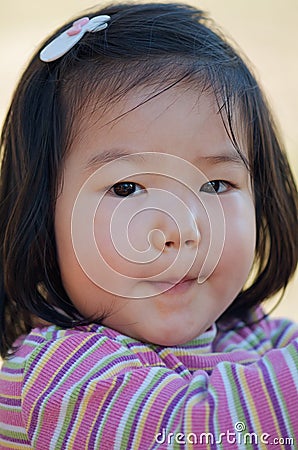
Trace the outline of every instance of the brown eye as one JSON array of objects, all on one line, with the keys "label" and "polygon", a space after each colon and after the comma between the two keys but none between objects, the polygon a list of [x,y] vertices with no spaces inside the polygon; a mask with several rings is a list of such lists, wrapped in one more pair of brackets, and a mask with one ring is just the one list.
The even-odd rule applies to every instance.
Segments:
[{"label": "brown eye", "polygon": [[213,180],[207,183],[206,183],[201,187],[200,191],[203,192],[211,194],[220,194],[226,192],[234,186],[230,183],[226,181],[220,180]]},{"label": "brown eye", "polygon": [[140,186],[135,183],[131,182],[118,182],[120,183],[116,183],[111,189],[111,190],[114,194],[118,196],[125,197],[135,193],[135,192],[141,188]]}]

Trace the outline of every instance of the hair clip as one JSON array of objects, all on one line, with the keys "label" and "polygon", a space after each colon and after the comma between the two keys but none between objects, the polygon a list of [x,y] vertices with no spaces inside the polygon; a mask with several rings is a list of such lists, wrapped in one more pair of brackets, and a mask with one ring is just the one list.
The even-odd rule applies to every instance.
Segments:
[{"label": "hair clip", "polygon": [[106,29],[108,25],[107,23],[110,19],[110,16],[106,15],[102,15],[91,18],[84,17],[77,20],[73,23],[72,27],[62,33],[47,45],[40,53],[40,59],[45,62],[50,62],[58,59],[65,54],[83,37],[86,32],[95,32]]}]

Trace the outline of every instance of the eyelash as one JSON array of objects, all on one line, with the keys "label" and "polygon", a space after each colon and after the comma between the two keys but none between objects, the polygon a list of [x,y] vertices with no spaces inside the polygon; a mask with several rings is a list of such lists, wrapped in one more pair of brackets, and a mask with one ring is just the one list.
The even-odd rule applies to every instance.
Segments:
[{"label": "eyelash", "polygon": [[[203,185],[200,190],[202,192],[209,193],[214,195],[215,194],[219,195],[223,193],[225,193],[231,190],[232,189],[237,189],[237,185],[233,183],[223,180],[211,180]],[[214,184],[224,185],[226,189],[222,192],[218,192],[212,187],[211,186],[210,191],[204,191],[201,189],[205,186],[210,185],[214,186]]]},{"label": "eyelash", "polygon": [[[112,186],[109,190],[109,191],[116,196],[121,197],[126,197],[136,193],[136,187],[140,187],[141,189],[137,192],[145,191],[146,189],[141,185],[137,183],[129,181],[122,181],[124,182],[119,182]],[[133,189],[133,192],[130,193],[126,195],[123,192],[125,188],[125,184],[127,189],[129,187]],[[122,193],[117,193],[116,194],[115,189],[120,188],[118,189],[122,190]]]},{"label": "eyelash", "polygon": [[[147,190],[145,187],[137,183],[129,181],[124,181],[114,184],[109,190],[114,196],[121,197],[127,197]],[[224,180],[211,180],[203,185],[200,190],[200,192],[208,193],[213,195],[217,194],[218,195],[227,192],[232,189],[237,189],[237,186],[234,184]],[[223,185],[227,188],[223,192],[218,192],[214,187],[215,183],[218,187],[218,185]],[[133,191],[125,194],[125,189],[130,189]],[[203,190],[203,187],[207,187],[209,184],[209,190]],[[115,189],[120,189],[117,194]],[[135,189],[138,188],[138,190]]]}]

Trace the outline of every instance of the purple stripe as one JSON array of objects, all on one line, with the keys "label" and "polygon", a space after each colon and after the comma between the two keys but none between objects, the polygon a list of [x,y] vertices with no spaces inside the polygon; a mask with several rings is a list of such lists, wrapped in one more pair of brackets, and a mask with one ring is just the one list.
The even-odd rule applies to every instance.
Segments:
[{"label": "purple stripe", "polygon": [[[97,377],[101,376],[106,373],[106,372],[112,368],[115,368],[120,362],[120,364],[126,362],[137,363],[137,365],[135,368],[140,367],[140,363],[136,356],[136,355],[131,354],[133,355],[121,355],[118,357],[113,359],[106,365],[96,372],[89,380],[93,380]],[[113,349],[109,351],[111,355],[113,354],[115,350]],[[134,367],[130,367],[131,370]]]},{"label": "purple stripe", "polygon": [[38,357],[35,357],[31,364],[30,364],[29,368],[25,374],[24,379],[24,385],[26,385],[28,378],[30,381],[33,372],[42,359],[44,355],[48,350],[48,348],[51,344],[50,341],[49,343],[40,349],[38,353]]},{"label": "purple stripe", "polygon": [[213,412],[214,412],[216,404],[215,404],[213,396],[208,393],[208,411],[212,412],[209,415],[209,428],[207,431],[212,434],[213,437],[215,437],[214,441],[211,442],[211,449],[217,450],[216,449],[218,448],[216,442],[213,442],[217,440],[215,431],[214,422]]},{"label": "purple stripe", "polygon": [[[45,400],[50,397],[51,391],[55,389],[56,386],[72,367],[74,363],[76,363],[78,358],[83,355],[85,351],[89,350],[92,345],[92,341],[98,342],[98,338],[95,336],[91,336],[91,338],[80,348],[77,351],[66,363],[61,366],[61,369],[51,381],[51,383],[47,390],[39,397],[35,408],[32,415],[32,423],[38,423],[38,418],[39,412]],[[42,354],[44,354],[52,344],[50,341],[42,350]],[[42,370],[47,370],[47,365],[43,365]],[[41,362],[40,353],[37,358],[39,363]],[[59,351],[59,349],[56,350]],[[32,436],[29,437],[32,438]]]},{"label": "purple stripe", "polygon": [[[267,351],[272,348],[271,342],[270,342],[266,336],[262,337],[264,338],[259,337],[257,334],[253,336],[258,338],[257,342],[254,344],[255,343],[250,343],[251,347],[248,351],[254,350],[258,352],[259,350],[263,348],[264,352]],[[262,344],[267,344],[264,349],[264,345]],[[261,356],[260,354],[259,352],[259,356]],[[269,343],[269,347],[268,345]]]},{"label": "purple stripe", "polygon": [[14,399],[10,397],[5,397],[0,395],[0,404],[8,406],[21,406],[21,400],[20,398]]},{"label": "purple stripe", "polygon": [[[134,438],[138,422],[143,413],[143,409],[147,402],[154,392],[162,382],[168,378],[168,372],[159,377],[152,383],[152,379],[150,385],[151,383],[150,391],[146,393],[139,405],[138,410],[134,414],[134,419],[130,427],[130,431],[128,443],[128,447],[126,447],[130,449],[134,447],[132,447],[132,442]],[[173,399],[170,406],[167,410],[162,419],[162,429],[166,427],[169,419],[173,417],[171,415],[173,410],[179,401],[184,395],[185,388],[182,394],[181,393]],[[151,407],[152,409],[152,404]]]},{"label": "purple stripe", "polygon": [[[285,337],[288,333],[289,330],[292,326],[292,324],[287,324],[287,326],[281,331],[280,329],[280,333],[274,344],[275,348],[278,348],[280,343]],[[292,334],[291,338],[293,336],[293,332]],[[289,339],[286,340],[289,341]]]},{"label": "purple stripe", "polygon": [[[24,432],[23,437],[24,438],[19,437],[19,438],[8,436],[10,435],[5,435],[1,433],[0,434],[0,439],[2,439],[5,443],[10,442],[16,444],[22,444],[28,446],[30,445],[30,442],[26,439],[26,435]],[[3,447],[3,449],[6,448],[8,447]]]},{"label": "purple stripe", "polygon": [[[73,426],[75,425],[77,416],[80,406],[80,402],[84,397],[85,393],[88,388],[90,383],[95,380],[99,378],[104,374],[111,368],[115,367],[117,365],[127,361],[136,361],[136,355],[124,355],[117,358],[118,359],[113,359],[110,363],[106,365],[102,368],[94,373],[92,376],[88,378],[87,382],[83,385],[81,387],[79,396],[78,396],[76,404],[73,410],[72,416],[69,420],[69,424],[64,438],[64,442],[68,442],[67,441],[72,431]],[[110,393],[108,398],[111,397],[111,400],[114,394]],[[106,405],[104,409],[108,406],[109,402],[106,399]],[[119,386],[119,382],[117,380],[117,390]]]},{"label": "purple stripe", "polygon": [[[118,378],[117,379],[115,385],[110,391],[106,399],[100,412],[100,416],[97,417],[96,423],[92,431],[88,445],[89,448],[95,448],[95,443],[98,432],[102,424],[102,421],[105,417],[106,411],[109,406],[115,395],[117,390],[121,387],[122,381],[126,376],[125,373]],[[117,414],[120,408],[120,406],[117,410]]]},{"label": "purple stripe", "polygon": [[[240,404],[242,406],[244,413],[244,418],[239,416],[239,413],[237,409],[237,418],[238,420],[242,420],[248,428],[245,432],[254,432],[253,426],[250,417],[250,413],[247,407],[246,400],[246,393],[243,394],[243,391],[241,387],[241,383],[239,381],[238,376],[235,365],[232,365],[231,368],[233,375],[233,380],[236,386],[237,386],[236,390],[239,396]],[[258,450],[258,445],[254,443],[252,444],[254,449]]]},{"label": "purple stripe", "polygon": [[[166,373],[161,376],[160,375],[154,384],[146,394],[140,404],[138,410],[134,415],[134,420],[131,426],[131,430],[128,443],[128,448],[132,448],[132,442],[135,436],[135,432],[137,428],[137,423],[142,415],[143,409],[150,398],[154,392],[162,382],[168,378],[168,373]],[[184,400],[188,386],[184,386],[186,387],[180,391],[172,400],[170,406],[163,415],[160,428],[162,430],[168,428],[168,422],[173,420],[173,413],[176,407],[183,398]],[[152,404],[151,406],[151,412],[152,410]]]},{"label": "purple stripe", "polygon": [[139,348],[140,350],[144,349],[144,344],[141,343],[137,341],[132,341],[134,342],[125,342],[121,344],[125,344],[123,345],[127,346],[127,348],[132,349],[137,349]]},{"label": "purple stripe", "polygon": [[13,368],[6,366],[4,366],[2,370],[2,373],[7,374],[5,373],[10,374],[16,375],[18,374],[22,374],[24,370],[23,367],[16,369],[17,368]]},{"label": "purple stripe", "polygon": [[281,436],[287,436],[287,428],[285,423],[280,405],[277,398],[275,389],[273,388],[273,384],[271,380],[270,373],[265,363],[261,360],[260,362],[260,366],[262,366],[262,371],[265,376],[264,378],[265,378],[266,389],[269,395],[271,403],[273,407],[274,412],[278,420],[277,421],[279,429]]},{"label": "purple stripe", "polygon": [[[257,334],[253,334],[254,339],[258,338],[256,343],[249,341],[248,343],[246,340],[246,336],[240,336],[241,340],[245,340],[247,346],[247,344],[249,344],[249,348],[243,348],[238,352],[250,352],[252,351],[259,352],[259,350],[263,348],[263,344],[267,344],[265,349],[263,351],[267,350],[273,346],[268,347],[268,344],[270,344],[270,342],[266,336],[265,337],[263,331],[262,333],[263,337],[262,337]],[[232,341],[230,336],[225,343],[224,338],[223,338],[219,340],[218,341],[216,346],[215,347],[216,352],[219,346],[218,344],[222,345],[224,340],[224,347],[219,351],[222,352],[227,352],[227,348],[229,348],[229,352],[233,350],[238,348],[242,343],[235,343],[235,341]],[[257,355],[260,356],[260,354]]]},{"label": "purple stripe", "polygon": [[24,342],[24,347],[30,347],[31,349],[31,345],[28,344],[31,343],[36,343],[41,344],[45,342],[46,341],[45,337],[39,334],[34,334],[34,332],[31,333],[27,335],[26,338]]},{"label": "purple stripe", "polygon": [[175,370],[175,374],[176,373],[180,375],[183,375],[181,374],[185,373],[185,376],[189,377],[189,369],[181,364],[182,365],[176,366]]},{"label": "purple stripe", "polygon": [[[81,405],[81,402],[84,398],[85,393],[88,388],[88,386],[92,380],[93,379],[97,377],[93,377],[89,379],[85,386],[82,386],[74,408],[72,414],[71,418],[68,419],[68,426],[64,436],[63,443],[67,443],[69,438],[71,435],[73,426],[76,425],[77,416]],[[107,408],[109,404],[109,400],[106,400],[104,408],[101,410],[103,411]],[[108,399],[112,399],[114,394],[110,393],[108,397]],[[117,382],[115,388],[112,389],[112,393],[116,388],[118,389],[119,382],[118,384]],[[91,434],[91,438],[92,440],[92,436]]]},{"label": "purple stripe", "polygon": [[[181,362],[169,357],[170,358],[165,358],[164,360],[166,363],[166,368],[172,370],[177,374],[181,375],[181,374],[186,372],[185,376],[189,377],[189,369]],[[164,364],[163,367],[165,367]],[[175,365],[175,369],[174,367]]]},{"label": "purple stripe", "polygon": [[[189,430],[185,425],[185,417],[187,417],[186,413],[185,415],[185,411],[183,408],[183,418],[181,428],[182,429],[177,431],[179,432],[183,432],[185,436],[189,433],[199,433],[206,432],[206,430]],[[161,430],[165,429],[166,431],[168,423],[168,421],[173,419],[172,415],[172,411],[170,412],[169,413],[167,409],[167,412],[163,417],[162,423],[160,428]],[[179,401],[185,399],[185,390],[189,389],[186,385],[185,389],[180,392],[175,399],[175,403],[174,404],[172,403],[174,409],[179,402]],[[202,386],[191,393],[190,398],[194,392],[196,396],[197,395],[206,392],[206,388]],[[214,429],[211,422],[211,427],[209,423],[209,426],[212,431],[213,435],[214,437],[215,435]],[[189,395],[183,403],[187,404]],[[216,445],[215,443],[213,448],[217,449]],[[157,443],[158,447],[159,449],[159,443],[158,445]]]},{"label": "purple stripe", "polygon": [[[103,333],[107,330],[101,325],[95,324],[92,324],[84,326],[79,326],[75,329],[83,331],[85,334],[86,330],[87,332],[98,333]],[[114,334],[115,336],[115,331]],[[110,331],[109,329],[108,331]]]}]

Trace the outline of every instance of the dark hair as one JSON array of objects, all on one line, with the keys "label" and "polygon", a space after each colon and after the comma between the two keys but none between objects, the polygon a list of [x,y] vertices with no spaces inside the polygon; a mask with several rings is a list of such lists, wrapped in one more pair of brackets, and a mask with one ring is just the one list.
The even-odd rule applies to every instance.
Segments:
[{"label": "dark hair", "polygon": [[[63,327],[72,327],[83,320],[67,295],[62,284],[57,260],[53,219],[64,159],[74,134],[75,126],[86,105],[111,104],[134,88],[144,86],[152,88],[152,96],[179,84],[214,93],[228,133],[237,150],[241,147],[236,138],[236,128],[241,127],[242,136],[249,151],[249,163],[255,196],[257,237],[254,276],[249,286],[243,289],[224,314],[223,319],[235,317],[246,319],[251,309],[286,286],[297,265],[297,190],[286,158],[282,150],[269,109],[256,81],[243,60],[225,40],[202,11],[183,4],[122,4],[108,6],[88,14],[89,18],[101,14],[110,14],[111,20],[107,29],[97,33],[89,33],[64,56],[51,63],[40,62],[38,51],[31,60],[20,81],[4,124],[1,141],[2,159],[0,186],[0,345],[1,355],[5,356],[19,335],[30,331],[36,317]],[[55,37],[69,27],[72,21],[57,31]]]}]

